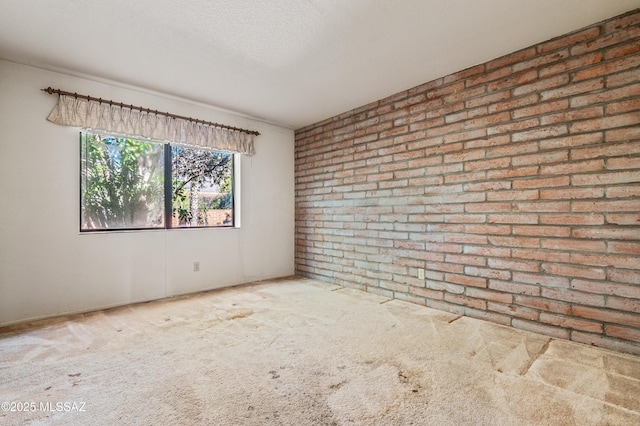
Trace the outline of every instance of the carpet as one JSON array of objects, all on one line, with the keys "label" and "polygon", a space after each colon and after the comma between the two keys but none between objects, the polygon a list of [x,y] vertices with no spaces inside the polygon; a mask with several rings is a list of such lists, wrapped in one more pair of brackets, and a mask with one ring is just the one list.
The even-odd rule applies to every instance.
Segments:
[{"label": "carpet", "polygon": [[46,321],[0,334],[0,424],[17,425],[199,425],[640,425],[640,357],[623,354],[569,342],[303,278],[293,277]]}]

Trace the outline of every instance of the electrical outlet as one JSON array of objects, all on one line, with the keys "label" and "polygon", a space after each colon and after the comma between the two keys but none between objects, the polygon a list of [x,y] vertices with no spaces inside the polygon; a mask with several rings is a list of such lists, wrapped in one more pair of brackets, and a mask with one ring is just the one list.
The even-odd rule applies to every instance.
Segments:
[{"label": "electrical outlet", "polygon": [[197,261],[193,263],[193,271],[195,272],[199,272],[200,270],[200,263],[201,262]]},{"label": "electrical outlet", "polygon": [[421,279],[425,279],[425,270],[423,269],[418,269],[418,278]]}]

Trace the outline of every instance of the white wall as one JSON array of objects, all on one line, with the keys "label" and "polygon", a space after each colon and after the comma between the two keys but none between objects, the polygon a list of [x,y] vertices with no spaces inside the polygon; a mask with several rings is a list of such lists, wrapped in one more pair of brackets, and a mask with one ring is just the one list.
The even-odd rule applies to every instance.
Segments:
[{"label": "white wall", "polygon": [[[55,315],[86,311],[294,274],[294,135],[293,131],[206,106],[148,92],[43,70],[0,60],[0,326]],[[79,234],[79,154],[78,129],[55,125],[45,120],[58,98],[39,91],[47,86],[259,131],[261,135],[256,140],[256,156],[241,159],[241,229],[208,229]],[[200,261],[200,272],[193,272],[193,261]]]}]

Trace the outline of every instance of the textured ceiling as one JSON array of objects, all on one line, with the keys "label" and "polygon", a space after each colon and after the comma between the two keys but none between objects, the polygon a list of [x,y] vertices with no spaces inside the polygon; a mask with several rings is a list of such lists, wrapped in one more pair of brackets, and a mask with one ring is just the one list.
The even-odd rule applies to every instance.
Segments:
[{"label": "textured ceiling", "polygon": [[205,103],[292,128],[302,127],[411,87],[639,7],[639,0],[261,0],[0,0],[0,58],[77,75],[89,75]]}]

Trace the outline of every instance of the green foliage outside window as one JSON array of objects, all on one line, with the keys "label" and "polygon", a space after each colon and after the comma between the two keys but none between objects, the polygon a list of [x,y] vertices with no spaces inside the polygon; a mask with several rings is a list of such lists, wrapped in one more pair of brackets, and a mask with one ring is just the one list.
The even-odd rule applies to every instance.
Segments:
[{"label": "green foliage outside window", "polygon": [[[173,227],[228,226],[233,224],[233,154],[174,146],[148,141],[83,133],[81,140],[81,230],[139,229]],[[168,191],[171,196],[169,221],[165,212],[165,195]],[[166,170],[165,155],[171,156],[170,169]]]}]

